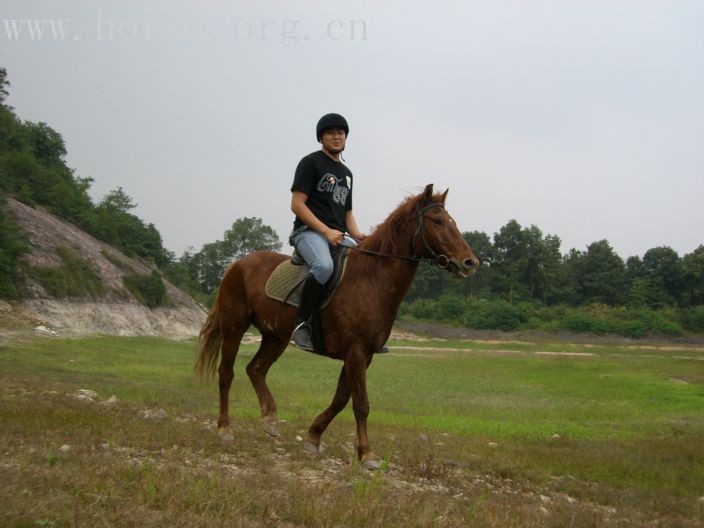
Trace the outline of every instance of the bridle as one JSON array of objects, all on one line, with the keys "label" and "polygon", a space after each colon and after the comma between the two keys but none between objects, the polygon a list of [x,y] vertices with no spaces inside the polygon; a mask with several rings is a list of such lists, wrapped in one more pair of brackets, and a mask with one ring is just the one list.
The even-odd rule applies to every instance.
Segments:
[{"label": "bridle", "polygon": [[[366,254],[382,257],[399,259],[422,263],[430,263],[442,269],[447,268],[450,262],[450,258],[442,254],[438,255],[429,245],[426,239],[423,220],[426,212],[431,209],[438,207],[444,209],[444,204],[438,202],[434,202],[424,207],[416,206],[417,224],[412,243],[413,256],[395,255],[368,250],[357,247],[349,247],[347,248]],[[417,254],[417,241],[419,234],[427,252],[431,254],[430,258],[421,256]]]}]

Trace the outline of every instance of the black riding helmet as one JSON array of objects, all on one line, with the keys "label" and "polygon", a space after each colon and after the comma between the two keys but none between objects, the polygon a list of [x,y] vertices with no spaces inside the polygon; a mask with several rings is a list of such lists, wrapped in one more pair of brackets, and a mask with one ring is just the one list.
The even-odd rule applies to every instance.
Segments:
[{"label": "black riding helmet", "polygon": [[345,118],[339,114],[333,113],[329,113],[320,118],[316,127],[316,133],[317,141],[321,143],[321,137],[324,130],[334,127],[340,127],[345,131],[345,135],[349,136],[349,127]]}]

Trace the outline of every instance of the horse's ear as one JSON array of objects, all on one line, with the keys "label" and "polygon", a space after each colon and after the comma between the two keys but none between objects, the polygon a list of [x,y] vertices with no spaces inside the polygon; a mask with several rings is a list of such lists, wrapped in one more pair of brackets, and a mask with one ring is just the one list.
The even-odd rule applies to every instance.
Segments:
[{"label": "horse's ear", "polygon": [[426,186],[424,192],[424,199],[428,201],[432,201],[433,193],[433,184],[431,183]]},{"label": "horse's ear", "polygon": [[449,188],[447,188],[445,192],[440,196],[440,200],[444,205],[446,201],[446,200],[449,190]]}]

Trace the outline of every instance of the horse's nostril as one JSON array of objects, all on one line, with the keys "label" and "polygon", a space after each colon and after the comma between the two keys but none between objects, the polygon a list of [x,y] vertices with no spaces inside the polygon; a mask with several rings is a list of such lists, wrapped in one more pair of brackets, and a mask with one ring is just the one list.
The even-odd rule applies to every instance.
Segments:
[{"label": "horse's nostril", "polygon": [[474,262],[472,259],[468,258],[466,259],[464,259],[462,263],[464,268],[466,269],[470,269],[474,266]]}]

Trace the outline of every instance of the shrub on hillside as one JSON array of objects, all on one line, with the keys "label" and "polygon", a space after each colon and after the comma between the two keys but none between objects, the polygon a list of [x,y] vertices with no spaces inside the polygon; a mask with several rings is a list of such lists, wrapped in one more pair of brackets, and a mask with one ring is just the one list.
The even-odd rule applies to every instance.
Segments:
[{"label": "shrub on hillside", "polygon": [[73,297],[83,298],[87,297],[95,299],[105,294],[105,288],[99,276],[87,261],[83,260],[76,252],[65,246],[57,246],[56,251],[61,260],[61,265],[48,267],[29,267],[28,272],[29,276],[38,282],[50,296],[60,298]]},{"label": "shrub on hillside", "polygon": [[161,276],[157,271],[153,271],[150,275],[143,275],[135,273],[130,273],[123,276],[123,282],[125,286],[135,297],[140,302],[151,308],[168,305],[170,304]]},{"label": "shrub on hillside", "polygon": [[16,223],[9,214],[2,209],[2,203],[0,203],[0,297],[9,298],[15,298],[19,297],[23,282],[21,273],[17,270],[20,257],[29,251],[29,247],[26,235]]}]

